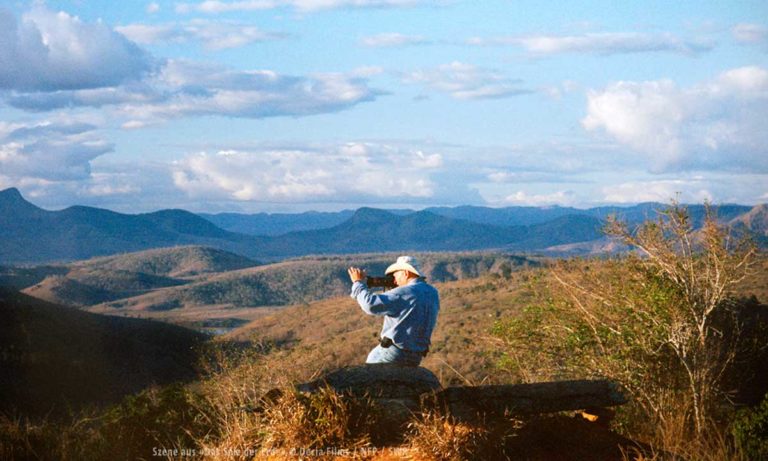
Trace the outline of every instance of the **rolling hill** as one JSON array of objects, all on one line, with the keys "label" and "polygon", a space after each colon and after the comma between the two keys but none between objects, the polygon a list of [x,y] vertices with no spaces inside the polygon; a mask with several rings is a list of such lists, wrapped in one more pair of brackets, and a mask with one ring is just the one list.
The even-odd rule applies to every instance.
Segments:
[{"label": "rolling hill", "polygon": [[[93,306],[90,311],[104,313],[125,313],[131,311],[162,311],[199,306],[218,306],[224,308],[279,306],[298,304],[345,295],[349,292],[350,283],[346,270],[351,264],[365,267],[371,275],[382,274],[387,266],[395,259],[395,255],[360,255],[362,256],[304,258],[239,270],[226,272],[203,277],[184,285],[157,289],[138,296],[120,299]],[[535,261],[520,257],[500,254],[474,254],[470,253],[450,254],[419,254],[425,274],[429,280],[438,282],[471,278],[490,273],[509,273],[518,268],[538,265]]]},{"label": "rolling hill", "polygon": [[165,384],[180,380],[189,380],[196,376],[195,366],[198,359],[198,348],[207,338],[203,334],[177,326],[146,320],[102,316],[63,307],[42,301],[20,293],[0,288],[0,375],[0,410],[9,414],[16,412],[29,416],[63,414],[87,404],[101,404],[117,401],[125,395],[139,391],[152,384]]},{"label": "rolling hill", "polygon": [[158,289],[186,284],[192,279],[202,275],[230,271],[258,265],[256,262],[234,254],[211,248],[191,246],[151,250],[120,255],[96,258],[59,266],[60,270],[26,287],[24,293],[45,300],[65,305],[80,307],[136,296]]}]

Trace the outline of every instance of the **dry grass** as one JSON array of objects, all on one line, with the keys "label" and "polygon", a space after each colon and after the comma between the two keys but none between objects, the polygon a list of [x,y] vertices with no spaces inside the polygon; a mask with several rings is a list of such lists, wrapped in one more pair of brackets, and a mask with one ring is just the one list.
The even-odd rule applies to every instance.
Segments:
[{"label": "dry grass", "polygon": [[480,420],[472,422],[458,421],[436,409],[424,411],[421,415],[416,415],[409,425],[409,429],[406,439],[406,443],[409,449],[418,459],[441,460],[449,461],[458,460],[485,459],[508,459],[510,455],[506,452],[507,442],[511,437],[515,437],[518,431],[523,425],[522,421],[514,419],[507,419],[491,421]]},{"label": "dry grass", "polygon": [[268,449],[273,448],[304,448],[308,449],[341,448],[356,450],[362,447],[370,446],[377,432],[378,411],[373,401],[368,398],[355,398],[337,393],[329,388],[322,388],[316,393],[307,395],[292,391],[286,392],[273,403],[267,405],[264,414],[264,432],[263,447]]}]

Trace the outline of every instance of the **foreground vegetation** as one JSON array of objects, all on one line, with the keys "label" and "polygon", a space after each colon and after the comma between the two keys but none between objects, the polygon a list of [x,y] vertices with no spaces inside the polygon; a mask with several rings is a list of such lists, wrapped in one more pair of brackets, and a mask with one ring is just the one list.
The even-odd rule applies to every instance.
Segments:
[{"label": "foreground vegetation", "polygon": [[[148,389],[108,409],[74,413],[69,419],[33,421],[7,416],[0,419],[0,459],[94,459],[179,458],[188,455],[206,459],[356,458],[377,459],[648,459],[745,460],[768,458],[768,332],[766,260],[744,240],[733,239],[710,218],[700,232],[692,230],[684,209],[674,207],[658,219],[632,231],[615,222],[609,232],[643,252],[612,260],[574,260],[517,272],[500,270],[478,279],[441,284],[442,311],[431,354],[424,362],[446,385],[545,381],[569,378],[607,377],[622,384],[632,401],[618,410],[613,421],[592,423],[563,414],[534,418],[510,417],[504,420],[473,424],[457,422],[435,410],[415,415],[407,427],[390,428],[381,424],[381,411],[373,400],[341,396],[326,390],[310,396],[293,392],[293,385],[336,367],[360,363],[380,324],[359,314],[351,299],[341,298],[290,307],[252,322],[213,344],[204,357],[202,379],[192,384]],[[261,399],[274,388],[283,389],[281,398]]]}]

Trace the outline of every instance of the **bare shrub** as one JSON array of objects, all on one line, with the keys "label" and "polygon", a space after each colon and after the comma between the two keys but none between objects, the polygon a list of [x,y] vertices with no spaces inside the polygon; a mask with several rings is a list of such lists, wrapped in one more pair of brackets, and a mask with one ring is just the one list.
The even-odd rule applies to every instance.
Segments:
[{"label": "bare shrub", "polygon": [[[708,206],[702,229],[695,231],[685,208],[675,203],[659,213],[659,219],[647,221],[634,230],[618,220],[610,219],[605,231],[636,250],[621,258],[604,261],[569,260],[556,263],[544,281],[549,285],[519,318],[497,323],[495,331],[515,353],[508,355],[507,365],[518,366],[526,373],[533,375],[532,368],[548,370],[552,378],[601,376],[616,380],[629,391],[640,411],[630,408],[637,425],[656,429],[658,439],[704,440],[721,405],[727,401],[722,383],[739,350],[740,326],[732,309],[735,304],[732,288],[748,274],[756,250],[747,240],[732,238]],[[689,437],[688,428],[693,430],[693,438]]]}]

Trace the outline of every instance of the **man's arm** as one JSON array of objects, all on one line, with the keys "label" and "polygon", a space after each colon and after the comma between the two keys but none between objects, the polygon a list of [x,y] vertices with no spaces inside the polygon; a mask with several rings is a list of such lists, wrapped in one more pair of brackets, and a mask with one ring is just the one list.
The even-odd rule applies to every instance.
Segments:
[{"label": "man's arm", "polygon": [[356,299],[363,311],[371,315],[397,315],[401,308],[400,297],[393,293],[389,294],[385,293],[381,294],[375,294],[370,291],[365,283],[366,273],[362,268],[351,267],[347,270],[350,278],[353,283],[351,293],[351,297]]}]

